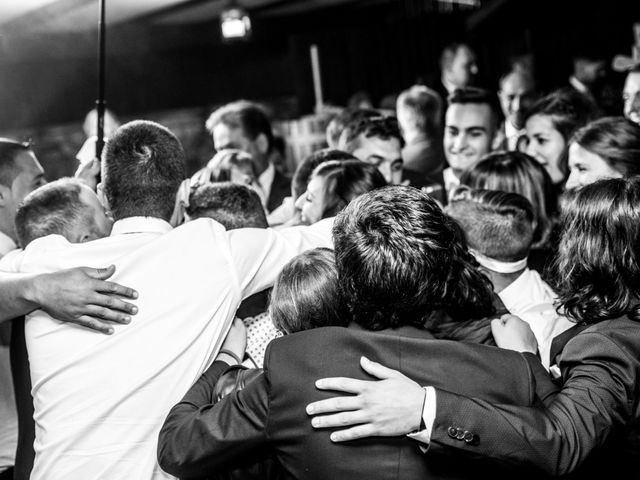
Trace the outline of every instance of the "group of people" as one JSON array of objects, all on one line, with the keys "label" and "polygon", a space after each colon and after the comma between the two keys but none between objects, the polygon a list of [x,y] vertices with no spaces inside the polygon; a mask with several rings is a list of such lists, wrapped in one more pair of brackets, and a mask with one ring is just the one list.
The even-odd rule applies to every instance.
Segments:
[{"label": "group of people", "polygon": [[599,78],[597,61],[579,57],[568,86],[541,96],[527,64],[518,64],[501,78],[496,92],[472,86],[478,63],[470,46],[456,43],[443,50],[440,83],[410,87],[398,96],[395,116],[362,107],[346,108],[327,125],[327,148],[314,152],[287,173],[269,119],[258,103],[235,101],[214,111],[206,122],[217,152],[199,172],[186,179],[184,150],[178,138],[164,126],[143,119],[126,123],[111,131],[100,160],[87,160],[75,176],[46,183],[32,145],[0,139],[0,315],[4,358],[0,357],[1,391],[0,470],[0,479],[149,478],[523,478],[571,474],[579,478],[601,477],[614,465],[633,469],[640,466],[640,127],[640,62],[630,64],[624,91],[625,110],[618,116],[604,116],[594,88]]}]

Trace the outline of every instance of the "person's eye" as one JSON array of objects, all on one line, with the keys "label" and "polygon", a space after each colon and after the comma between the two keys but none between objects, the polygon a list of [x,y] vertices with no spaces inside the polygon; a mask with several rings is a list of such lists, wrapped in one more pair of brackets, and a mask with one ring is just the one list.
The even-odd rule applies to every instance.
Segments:
[{"label": "person's eye", "polygon": [[403,166],[402,163],[399,162],[397,163],[392,164],[391,169],[393,171],[401,171]]}]

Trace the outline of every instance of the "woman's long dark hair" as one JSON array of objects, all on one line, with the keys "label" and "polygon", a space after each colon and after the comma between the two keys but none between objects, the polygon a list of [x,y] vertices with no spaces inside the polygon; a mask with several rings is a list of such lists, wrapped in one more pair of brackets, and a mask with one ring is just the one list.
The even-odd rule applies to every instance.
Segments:
[{"label": "woman's long dark hair", "polygon": [[555,267],[559,309],[569,318],[576,322],[589,324],[620,317],[625,315],[634,320],[640,320],[640,178],[602,180],[586,186],[573,193],[563,205],[562,223],[563,232]]}]

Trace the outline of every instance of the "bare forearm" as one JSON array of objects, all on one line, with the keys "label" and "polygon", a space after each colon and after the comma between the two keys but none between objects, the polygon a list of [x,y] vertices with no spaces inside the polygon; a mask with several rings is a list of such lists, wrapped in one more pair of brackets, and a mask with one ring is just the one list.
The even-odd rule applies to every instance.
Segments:
[{"label": "bare forearm", "polygon": [[37,289],[38,275],[32,274],[22,274],[16,273],[0,272],[0,323],[12,319],[19,316],[25,315],[38,307],[37,294]]}]

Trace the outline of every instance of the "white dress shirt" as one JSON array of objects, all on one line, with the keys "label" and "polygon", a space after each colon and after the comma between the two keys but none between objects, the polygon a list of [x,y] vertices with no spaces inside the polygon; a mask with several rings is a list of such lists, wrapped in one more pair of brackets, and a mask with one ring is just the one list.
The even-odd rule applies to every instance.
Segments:
[{"label": "white dress shirt", "polygon": [[554,337],[575,325],[563,316],[558,314],[554,306],[555,301],[557,297],[555,293],[547,283],[543,281],[538,272],[527,268],[514,282],[501,291],[498,295],[509,312],[519,317],[529,324],[536,338],[541,359],[544,366],[548,370],[550,366],[550,353],[551,343]]},{"label": "white dress shirt", "polygon": [[[18,433],[17,416],[10,361],[9,341],[11,333],[11,322],[1,322],[0,327],[0,444],[0,473],[14,465]],[[17,248],[15,242],[8,236],[0,231],[0,258]]]},{"label": "white dress shirt", "polygon": [[49,272],[80,265],[100,267],[114,263],[117,271],[112,279],[139,291],[138,310],[130,325],[114,325],[115,333],[109,337],[72,324],[56,321],[40,310],[28,315],[25,327],[32,381],[36,423],[35,462],[31,479],[150,479],[173,478],[160,470],[156,460],[157,435],[166,415],[209,365],[219,350],[241,300],[270,286],[285,263],[298,253],[313,247],[331,247],[332,218],[307,227],[297,227],[275,231],[271,229],[247,229],[228,231],[212,219],[199,219],[174,229],[166,222],[157,218],[133,217],[116,222],[109,237],[82,244],[70,244],[62,236],[54,235],[36,240],[7,264],[0,262],[0,269],[24,272]]}]

